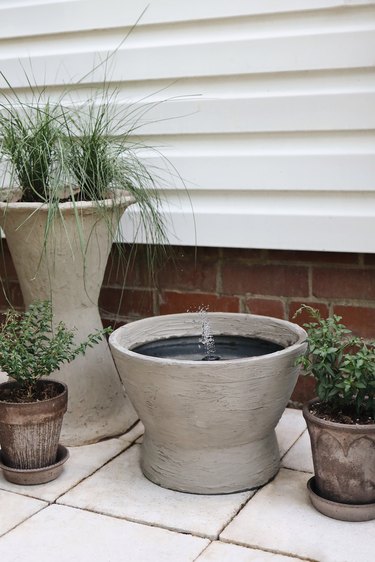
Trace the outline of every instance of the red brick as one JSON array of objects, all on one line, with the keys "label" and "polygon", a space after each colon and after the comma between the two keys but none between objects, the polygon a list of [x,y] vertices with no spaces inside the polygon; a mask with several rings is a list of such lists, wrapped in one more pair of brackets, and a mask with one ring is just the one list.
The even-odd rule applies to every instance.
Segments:
[{"label": "red brick", "polygon": [[252,262],[264,262],[266,254],[265,250],[257,249],[248,249],[226,248],[222,248],[222,258],[225,260],[230,259],[251,261]]},{"label": "red brick", "polygon": [[342,323],[344,324],[357,335],[370,339],[375,339],[375,308],[356,306],[338,305],[334,307],[334,313],[342,317]]},{"label": "red brick", "polygon": [[296,385],[292,394],[291,399],[293,401],[301,404],[305,403],[310,400],[316,396],[316,390],[315,392],[316,384],[315,377],[303,375],[300,375],[297,381]]},{"label": "red brick", "polygon": [[125,285],[130,286],[138,286],[138,271],[136,257],[136,252],[132,253],[128,251],[125,245],[115,244],[112,248],[107,264],[103,282],[104,286],[111,286],[124,287]]},{"label": "red brick", "polygon": [[364,264],[367,265],[371,266],[375,266],[375,254],[364,254],[363,258],[364,260]]},{"label": "red brick", "polygon": [[329,309],[326,303],[303,301],[305,302],[296,301],[292,301],[289,306],[289,320],[298,324],[303,327],[303,324],[311,322],[312,320],[308,312],[304,311],[300,313],[296,318],[294,316],[299,308],[304,304],[311,306],[313,308],[318,309],[320,313],[324,318],[328,317],[329,313]]},{"label": "red brick", "polygon": [[102,288],[99,300],[99,306],[101,315],[105,317],[114,315],[123,316],[131,315],[148,316],[152,316],[154,312],[153,301],[153,291],[143,290],[139,290],[107,288]]},{"label": "red brick", "polygon": [[117,244],[113,246],[109,257],[104,280],[104,284],[110,286],[141,288],[154,288],[156,283],[157,274],[161,264],[165,263],[166,257],[161,247],[151,246],[147,249],[146,245],[142,244],[131,245]]},{"label": "red brick", "polygon": [[223,265],[222,276],[223,292],[231,294],[244,294],[249,293],[262,295],[285,296],[308,296],[308,269],[303,267],[276,265],[248,265],[229,261]]},{"label": "red brick", "polygon": [[316,297],[336,298],[375,299],[375,270],[363,269],[332,269],[318,268],[313,270],[313,279],[312,292]]},{"label": "red brick", "polygon": [[191,311],[197,311],[201,306],[208,307],[210,312],[218,311],[219,312],[239,312],[239,300],[237,297],[219,296],[213,294],[197,293],[182,293],[170,291],[166,291],[162,293],[160,304],[160,314],[167,314]]},{"label": "red brick", "polygon": [[302,251],[269,250],[267,253],[269,261],[296,262],[310,264],[317,264],[321,263],[334,264],[359,264],[359,254],[354,253],[324,252]]},{"label": "red brick", "polygon": [[176,260],[184,259],[194,261],[197,257],[204,260],[217,261],[220,255],[220,249],[215,247],[206,247],[202,246],[198,247],[192,246],[167,246],[165,249],[166,257]]},{"label": "red brick", "polygon": [[198,250],[197,259],[191,254],[186,256],[182,255],[172,261],[170,260],[161,267],[158,272],[158,287],[161,289],[170,289],[184,291],[189,290],[193,291],[197,290],[205,292],[216,292],[217,260],[208,259],[201,255]]},{"label": "red brick", "polygon": [[161,266],[163,266],[167,262],[174,250],[173,246],[165,249],[161,246],[148,246],[144,244],[137,244],[134,253],[134,261],[137,272],[137,277],[136,286],[145,288],[147,287],[155,289],[158,272]]},{"label": "red brick", "polygon": [[215,247],[200,247],[190,246],[188,247],[181,247],[181,253],[185,256],[190,256],[194,259],[197,255],[201,259],[216,261],[220,258],[220,249]]},{"label": "red brick", "polygon": [[246,306],[248,311],[253,314],[263,315],[278,318],[285,319],[285,311],[284,304],[282,301],[274,299],[268,299],[252,298],[246,300]]}]

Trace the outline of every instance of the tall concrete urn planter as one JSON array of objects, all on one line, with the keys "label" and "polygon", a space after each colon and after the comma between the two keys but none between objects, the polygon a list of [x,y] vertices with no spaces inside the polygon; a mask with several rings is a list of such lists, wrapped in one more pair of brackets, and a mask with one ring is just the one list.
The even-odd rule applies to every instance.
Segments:
[{"label": "tall concrete urn planter", "polygon": [[[70,328],[76,328],[76,342],[86,339],[89,333],[102,328],[98,307],[98,299],[112,242],[111,232],[115,231],[120,218],[127,206],[135,202],[132,196],[124,194],[114,199],[108,199],[95,203],[89,202],[61,203],[47,233],[48,218],[51,210],[47,204],[14,202],[0,203],[0,220],[18,276],[26,307],[36,300],[51,300],[55,323],[62,321]],[[68,385],[70,397],[68,410],[65,416],[60,441],[66,445],[75,446],[94,442],[107,437],[123,433],[136,421],[136,414],[125,393],[106,340],[87,350],[85,357],[79,357],[54,375],[55,379]],[[80,228],[76,227],[78,214]]]},{"label": "tall concrete urn planter", "polygon": [[[201,360],[205,354],[201,344],[201,316],[198,312],[149,318],[132,323],[115,330],[110,337],[110,344],[114,358],[131,400],[145,427],[141,465],[145,476],[161,486],[180,491],[205,494],[228,493],[261,486],[274,477],[279,468],[279,453],[275,429],[294,387],[299,371],[295,359],[306,351],[306,332],[295,324],[272,318],[245,314],[211,313],[207,315],[216,344],[216,351],[221,360]],[[255,341],[262,355],[249,357],[245,349]],[[246,347],[240,358],[236,358],[236,344]],[[194,347],[198,350],[198,354],[186,355],[185,350]],[[220,344],[229,352],[221,356]],[[218,359],[211,355],[205,359]]]}]

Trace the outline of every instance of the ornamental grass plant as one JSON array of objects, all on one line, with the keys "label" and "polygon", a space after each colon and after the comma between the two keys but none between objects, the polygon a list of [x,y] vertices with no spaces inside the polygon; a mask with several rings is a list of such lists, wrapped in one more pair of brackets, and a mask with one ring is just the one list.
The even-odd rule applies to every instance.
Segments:
[{"label": "ornamental grass plant", "polygon": [[[105,199],[115,199],[125,192],[133,196],[138,206],[141,226],[147,242],[154,244],[164,244],[166,239],[166,227],[160,211],[161,201],[157,185],[157,173],[152,173],[139,157],[139,152],[152,148],[134,140],[132,135],[137,127],[137,117],[131,107],[118,100],[115,92],[110,92],[105,84],[101,91],[81,103],[75,103],[67,90],[58,101],[53,101],[44,90],[31,88],[29,99],[21,99],[0,71],[10,90],[10,94],[3,93],[0,99],[0,160],[3,172],[3,188],[10,188],[11,199],[18,190],[20,202],[36,202],[49,205],[51,209],[51,221],[58,212],[58,202],[71,201],[74,205],[79,201],[93,201],[101,214],[105,213],[105,206],[100,203]],[[81,220],[77,212],[77,224]],[[4,193],[9,195],[9,189]]]}]

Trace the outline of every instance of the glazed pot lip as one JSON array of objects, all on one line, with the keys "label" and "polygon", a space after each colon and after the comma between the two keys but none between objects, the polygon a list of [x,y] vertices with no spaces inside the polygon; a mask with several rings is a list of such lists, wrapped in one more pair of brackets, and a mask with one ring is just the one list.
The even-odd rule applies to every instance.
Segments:
[{"label": "glazed pot lip", "polygon": [[[185,359],[162,358],[144,355],[133,351],[134,348],[145,343],[175,337],[175,334],[169,334],[165,338],[161,337],[148,338],[136,343],[132,344],[130,349],[122,344],[122,337],[124,333],[133,329],[134,325],[139,326],[146,323],[155,322],[159,319],[166,323],[170,320],[181,317],[186,314],[191,315],[192,320],[201,314],[198,312],[181,313],[157,316],[138,320],[117,328],[109,337],[109,344],[115,352],[122,353],[139,360],[168,365],[197,365],[206,370],[211,369],[216,370],[221,366],[232,364],[245,364],[250,362],[262,362],[270,358],[276,358],[293,352],[307,345],[307,334],[303,328],[298,325],[288,321],[268,316],[245,313],[219,312],[206,312],[209,318],[219,317],[232,318],[241,318],[245,321],[251,319],[271,322],[289,329],[291,333],[295,335],[296,341],[280,350],[270,353],[264,355],[234,359],[225,359],[218,362],[214,361],[200,361]],[[243,337],[257,337],[257,334],[251,335],[245,335]],[[231,335],[226,332],[221,335]],[[275,341],[271,339],[267,341]]]},{"label": "glazed pot lip", "polygon": [[[73,212],[78,209],[82,211],[87,210],[88,212],[97,208],[118,206],[125,205],[130,205],[136,202],[135,197],[125,190],[112,190],[115,196],[96,201],[85,201],[67,202],[59,203],[59,209],[66,212],[73,211]],[[42,211],[46,212],[50,207],[48,203],[30,202],[22,202],[12,200],[14,201],[0,201],[0,208],[5,214],[8,208],[15,212],[24,212],[25,210],[29,210],[33,212],[38,211]]]},{"label": "glazed pot lip", "polygon": [[315,397],[303,405],[303,415],[306,421],[327,429],[337,429],[344,430],[350,432],[375,433],[375,423],[371,424],[348,424],[326,420],[319,417],[310,412],[310,406],[320,402],[319,398]]},{"label": "glazed pot lip", "polygon": [[[40,379],[40,381],[54,384],[63,388],[60,393],[54,397],[42,401],[22,402],[11,402],[0,400],[0,405],[3,405],[7,407],[19,407],[26,406],[31,407],[35,404],[45,404],[47,405],[52,402],[61,399],[65,394],[67,397],[68,389],[66,384],[62,382],[58,381],[54,379],[44,378],[46,379]],[[9,387],[13,387],[18,386],[19,383],[16,381],[7,381],[0,384],[0,388]]]}]

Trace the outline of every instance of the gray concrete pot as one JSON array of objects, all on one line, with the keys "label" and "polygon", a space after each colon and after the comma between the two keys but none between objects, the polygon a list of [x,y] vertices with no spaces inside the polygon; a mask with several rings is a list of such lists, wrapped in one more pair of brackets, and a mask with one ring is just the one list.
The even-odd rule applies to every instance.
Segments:
[{"label": "gray concrete pot", "polygon": [[310,437],[314,465],[316,493],[324,499],[341,504],[348,504],[356,506],[372,504],[372,512],[375,517],[375,424],[365,425],[352,425],[327,421],[314,415],[310,411],[310,406],[318,400],[312,400],[304,406],[303,411]]},{"label": "gray concrete pot", "polygon": [[145,476],[161,486],[180,491],[207,494],[236,492],[261,486],[274,477],[279,468],[279,453],[275,429],[294,387],[299,371],[295,360],[306,351],[306,332],[297,325],[277,319],[246,314],[226,313],[208,313],[213,335],[255,337],[281,344],[284,349],[263,356],[219,361],[197,361],[145,356],[133,350],[141,344],[165,338],[195,336],[201,334],[201,316],[197,313],[186,313],[149,318],[131,323],[116,330],[110,337],[110,344],[116,364],[129,396],[145,427],[141,465]]},{"label": "gray concrete pot", "polygon": [[[14,202],[8,203],[0,202],[0,223],[4,231],[17,273],[26,307],[36,300],[52,300],[54,323],[64,322],[69,328],[75,329],[77,343],[86,339],[88,334],[103,328],[98,308],[98,299],[112,242],[112,236],[125,209],[134,202],[134,198],[125,193],[115,199],[101,200],[99,209],[93,202],[61,203],[46,240],[46,229],[50,210],[47,204]],[[70,395],[68,409],[61,432],[61,440],[64,445],[76,446],[95,442],[124,432],[134,424],[137,418],[133,408],[126,395],[117,372],[106,340],[102,340],[68,365],[63,365],[54,378],[68,385]],[[82,227],[77,228],[77,213]]]}]

